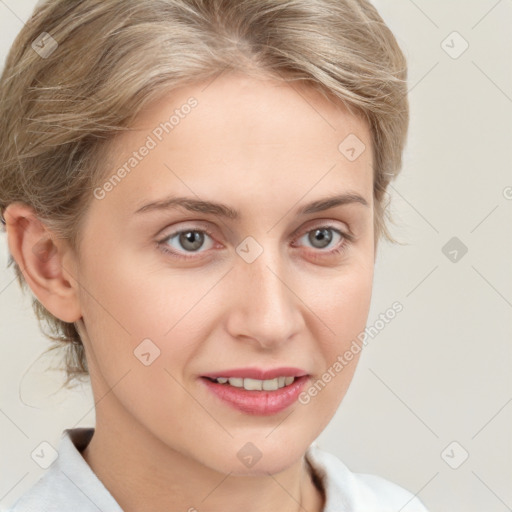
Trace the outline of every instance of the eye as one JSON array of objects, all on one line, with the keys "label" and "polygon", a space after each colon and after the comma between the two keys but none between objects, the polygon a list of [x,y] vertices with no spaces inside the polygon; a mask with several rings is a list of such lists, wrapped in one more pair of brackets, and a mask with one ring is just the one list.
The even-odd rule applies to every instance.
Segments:
[{"label": "eye", "polygon": [[[183,253],[192,253],[205,252],[200,250],[205,244],[205,239],[213,237],[211,232],[205,229],[186,229],[172,233],[161,240],[157,242],[162,251],[169,253],[176,257],[186,259],[193,256],[184,255]],[[213,243],[211,243],[207,249],[213,247]],[[173,241],[175,245],[171,245]],[[173,249],[168,248],[173,246]]]},{"label": "eye", "polygon": [[[354,239],[352,235],[331,226],[320,226],[307,232],[297,240],[305,239],[307,243],[310,243],[314,249],[326,255],[331,255],[338,254],[346,250],[348,246]],[[333,246],[331,250],[325,250],[325,247]]]}]

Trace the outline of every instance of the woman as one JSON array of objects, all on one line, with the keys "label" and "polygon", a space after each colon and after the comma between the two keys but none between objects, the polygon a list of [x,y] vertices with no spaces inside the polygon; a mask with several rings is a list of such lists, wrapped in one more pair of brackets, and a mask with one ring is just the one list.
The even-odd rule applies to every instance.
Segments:
[{"label": "woman", "polygon": [[16,502],[12,510],[135,510],[360,511],[426,511],[420,500],[400,486],[375,475],[353,473],[338,459],[313,443],[332,418],[350,385],[361,349],[340,363],[364,330],[370,304],[377,243],[382,236],[391,239],[385,224],[385,189],[399,171],[408,122],[406,62],[390,30],[367,0],[237,0],[86,0],[73,3],[55,0],[41,4],[13,44],[1,81],[0,207],[6,228],[11,260],[20,284],[34,292],[34,309],[65,349],[68,382],[89,375],[96,405],[96,428],[64,430],[56,459],[39,482]]}]

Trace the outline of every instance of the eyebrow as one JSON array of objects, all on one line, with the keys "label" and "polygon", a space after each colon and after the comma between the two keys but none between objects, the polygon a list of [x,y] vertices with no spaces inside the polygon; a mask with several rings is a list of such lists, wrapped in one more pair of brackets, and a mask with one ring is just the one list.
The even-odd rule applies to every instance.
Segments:
[{"label": "eyebrow", "polygon": [[[191,197],[170,197],[155,201],[144,205],[135,211],[136,214],[153,211],[181,208],[194,212],[209,214],[234,220],[238,220],[241,216],[240,212],[227,205],[221,203],[196,199]],[[296,211],[296,215],[305,215],[315,213],[333,208],[338,206],[350,204],[361,204],[368,208],[369,205],[365,198],[356,193],[345,193],[316,200],[301,207]]]}]

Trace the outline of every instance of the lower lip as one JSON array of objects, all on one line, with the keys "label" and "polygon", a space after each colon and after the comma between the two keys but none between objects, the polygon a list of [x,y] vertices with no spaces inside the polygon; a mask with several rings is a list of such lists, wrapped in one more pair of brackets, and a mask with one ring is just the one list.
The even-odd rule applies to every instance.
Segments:
[{"label": "lower lip", "polygon": [[206,378],[201,378],[209,390],[222,400],[231,406],[247,414],[260,415],[270,415],[278,413],[284,410],[295,402],[303,389],[309,377],[307,375],[295,378],[291,385],[273,391],[261,390],[247,390],[243,388],[238,388],[230,385],[213,382]]}]

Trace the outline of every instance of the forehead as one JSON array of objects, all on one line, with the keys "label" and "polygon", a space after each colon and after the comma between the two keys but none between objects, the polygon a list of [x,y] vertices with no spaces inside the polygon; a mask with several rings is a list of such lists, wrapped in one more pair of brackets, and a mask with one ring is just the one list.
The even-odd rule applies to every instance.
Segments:
[{"label": "forehead", "polygon": [[[289,83],[267,78],[255,78],[233,73],[219,76],[212,81],[190,85],[173,90],[141,112],[133,125],[134,130],[118,136],[111,148],[111,164],[106,174],[107,179],[123,165],[127,171],[109,194],[109,202],[141,205],[144,199],[157,198],[166,192],[208,197],[235,194],[248,201],[261,195],[270,200],[298,202],[297,194],[304,195],[308,190],[317,189],[319,193],[350,190],[361,192],[372,188],[371,138],[366,122],[352,114],[338,102],[330,101],[317,91],[298,82]],[[356,159],[346,158],[346,140],[360,145],[355,149],[362,152]],[[135,162],[133,154],[145,146],[152,146],[146,155]]]}]

